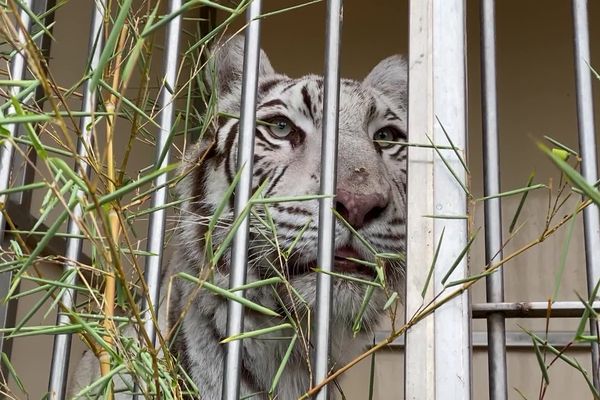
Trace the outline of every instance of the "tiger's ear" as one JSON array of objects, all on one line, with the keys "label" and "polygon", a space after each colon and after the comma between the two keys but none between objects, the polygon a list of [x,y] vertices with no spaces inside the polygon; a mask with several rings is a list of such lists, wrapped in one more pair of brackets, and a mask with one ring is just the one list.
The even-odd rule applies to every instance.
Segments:
[{"label": "tiger's ear", "polygon": [[[233,91],[237,88],[241,88],[244,53],[244,36],[240,35],[236,35],[225,39],[216,44],[212,49],[212,54],[205,70],[205,81],[209,90],[216,89],[220,95],[226,94]],[[260,53],[259,70],[259,79],[269,75],[276,74],[265,52],[261,49]]]},{"label": "tiger's ear", "polygon": [[407,109],[408,95],[408,82],[407,63],[405,57],[398,55],[394,55],[383,60],[373,68],[373,69],[363,81],[363,85],[376,88],[392,100],[394,104],[403,109]]}]

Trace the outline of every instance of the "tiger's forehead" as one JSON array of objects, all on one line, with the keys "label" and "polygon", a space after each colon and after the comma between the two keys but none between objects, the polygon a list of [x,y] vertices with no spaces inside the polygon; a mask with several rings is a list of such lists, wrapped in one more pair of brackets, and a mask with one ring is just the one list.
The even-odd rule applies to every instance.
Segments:
[{"label": "tiger's forehead", "polygon": [[[297,79],[293,79],[283,75],[269,77],[260,82],[258,88],[258,111],[279,109],[299,115],[311,121],[315,126],[320,127],[322,123],[324,90],[324,78],[317,75],[308,75]],[[375,89],[365,85],[358,81],[349,79],[340,79],[340,87],[339,110],[340,115],[339,122],[341,129],[355,127],[379,118],[389,121],[396,121],[401,125],[405,125],[405,118],[403,110],[394,108],[385,97]]]}]

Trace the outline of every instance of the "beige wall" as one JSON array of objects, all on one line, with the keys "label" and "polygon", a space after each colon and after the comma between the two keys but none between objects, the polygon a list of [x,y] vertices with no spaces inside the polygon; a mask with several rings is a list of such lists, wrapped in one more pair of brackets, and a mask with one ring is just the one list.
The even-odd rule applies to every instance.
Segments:
[{"label": "beige wall", "polygon": [[[547,134],[576,149],[577,143],[570,4],[569,0],[504,0],[497,3],[499,111],[501,146],[502,185],[505,190],[522,186],[533,169],[537,172],[539,182],[547,182],[549,177],[557,177],[556,171],[536,148],[535,141]],[[407,52],[407,0],[375,0],[369,1],[347,0],[345,4],[342,58],[342,75],[360,79],[381,59],[391,54]],[[325,4],[319,3],[286,14],[270,17],[263,22],[262,43],[276,69],[294,76],[322,71]],[[552,293],[564,232],[506,266],[506,298],[511,301],[546,300]],[[71,1],[58,13],[51,67],[57,81],[68,87],[82,73],[86,50],[90,11],[89,2]],[[478,1],[468,1],[469,141],[469,158],[472,174],[472,191],[479,197],[482,192]],[[15,339],[14,365],[23,374],[32,398],[39,398],[46,388],[51,342],[49,338]],[[509,382],[510,398],[519,398],[515,387],[529,398],[537,398],[541,376],[531,349],[509,351]],[[402,398],[403,359],[401,351],[389,350],[377,354],[375,399]],[[559,299],[576,299],[575,292],[586,294],[581,222],[576,227],[564,279],[559,295]],[[551,371],[551,383],[545,399],[588,398],[583,379],[572,369],[559,362]],[[547,200],[543,192],[531,195],[521,218],[529,222],[508,248],[515,249],[529,241],[540,232]],[[341,380],[348,399],[367,399],[370,360],[359,365]],[[473,376],[475,399],[487,398],[487,363],[485,353],[478,348],[474,353]],[[600,2],[590,2],[590,13],[593,61],[600,56],[600,24]],[[483,239],[478,238],[471,259],[471,269],[477,273],[483,266]],[[135,153],[135,165],[141,167],[148,164],[152,150],[145,148]],[[503,202],[504,218],[508,227],[516,206],[516,200],[510,199]],[[573,321],[558,320],[549,325],[552,330],[573,329]],[[472,293],[473,302],[482,302],[485,296],[483,283],[476,285]],[[477,204],[474,209],[476,226],[482,226],[482,204]],[[585,350],[572,353],[589,369],[589,358]],[[543,329],[544,322],[519,320],[520,324],[536,329]],[[284,7],[293,1],[266,2],[269,9]],[[486,330],[483,321],[475,321],[475,331]],[[508,330],[518,331],[516,321],[507,323]],[[18,308],[22,316],[30,306],[24,303]],[[595,80],[594,87],[597,100],[599,85]],[[43,323],[51,323],[55,316],[49,316]],[[79,354],[81,347],[77,345],[73,354]]]}]

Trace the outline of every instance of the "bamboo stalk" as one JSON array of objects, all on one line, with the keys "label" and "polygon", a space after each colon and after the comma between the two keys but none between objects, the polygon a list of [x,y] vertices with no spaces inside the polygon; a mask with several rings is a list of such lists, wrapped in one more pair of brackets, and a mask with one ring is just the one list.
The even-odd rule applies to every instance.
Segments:
[{"label": "bamboo stalk", "polygon": [[[120,77],[120,66],[127,37],[127,26],[124,25],[119,35],[118,45],[116,50],[117,54],[113,65],[112,78],[112,92],[105,104],[105,108],[108,113],[106,120],[106,154],[107,176],[107,185],[108,193],[113,193],[116,189],[116,177],[115,172],[114,145],[115,115],[114,113],[118,99],[115,93],[118,93],[118,89]],[[113,336],[116,328],[113,321],[115,307],[116,287],[116,283],[114,271],[107,271],[105,281],[103,310],[105,318],[103,324],[107,334],[103,338],[108,344],[113,345]],[[108,216],[109,226],[110,231],[109,234],[113,244],[118,244],[121,232],[121,225],[117,207],[113,204]],[[110,355],[105,349],[100,349],[99,356],[100,368],[101,376],[106,376],[111,372]],[[106,399],[114,399],[112,384],[107,386]],[[108,267],[113,265],[112,257],[109,252],[106,258]]]}]

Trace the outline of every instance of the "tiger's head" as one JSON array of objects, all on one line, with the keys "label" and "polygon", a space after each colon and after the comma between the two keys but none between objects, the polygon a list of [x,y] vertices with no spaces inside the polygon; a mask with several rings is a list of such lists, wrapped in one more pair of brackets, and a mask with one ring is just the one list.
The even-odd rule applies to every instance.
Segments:
[{"label": "tiger's head", "polygon": [[[406,147],[393,142],[405,142],[407,138],[407,64],[401,56],[392,56],[380,62],[362,82],[343,78],[340,83],[338,158],[337,170],[336,209],[346,222],[337,221],[335,229],[335,272],[373,281],[376,272],[373,267],[351,260],[358,259],[373,263],[377,260],[372,252],[403,254],[405,249]],[[314,195],[319,193],[323,108],[323,77],[310,74],[297,79],[275,72],[265,53],[261,50],[257,103],[253,186],[264,198]],[[214,129],[203,137],[186,155],[183,169],[190,171],[179,187],[180,195],[187,199],[183,207],[181,244],[188,260],[196,260],[196,268],[204,262],[206,226],[223,200],[237,173],[236,161],[238,145],[240,101],[244,43],[242,37],[235,37],[216,47],[206,80],[218,96],[218,118],[214,118]],[[318,200],[282,201],[254,207],[249,248],[248,282],[276,275],[285,275],[297,293],[281,290],[280,298],[287,302],[296,301],[289,297],[300,296],[311,306],[315,303],[318,232]],[[334,277],[332,318],[343,323],[352,322],[361,305],[366,289],[364,284]],[[386,290],[376,289],[363,316],[363,325],[375,323],[390,292],[400,290],[404,261],[389,259],[381,263],[385,276]],[[233,201],[230,197],[211,236],[213,248],[219,247],[233,221]],[[226,282],[229,258],[227,251],[214,274]],[[275,224],[276,234],[268,227],[270,219]]]}]

